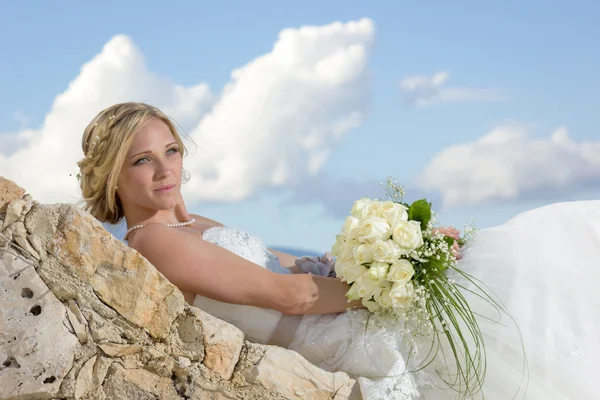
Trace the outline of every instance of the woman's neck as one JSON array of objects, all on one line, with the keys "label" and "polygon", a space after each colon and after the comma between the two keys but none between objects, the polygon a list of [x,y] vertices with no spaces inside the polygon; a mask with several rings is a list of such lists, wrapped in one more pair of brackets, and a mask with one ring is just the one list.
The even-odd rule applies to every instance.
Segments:
[{"label": "woman's neck", "polygon": [[180,196],[180,200],[177,205],[170,209],[164,210],[154,210],[137,207],[130,209],[128,207],[124,207],[124,214],[128,229],[137,225],[142,225],[154,222],[168,224],[172,224],[189,221],[192,218],[188,212],[182,198]]}]

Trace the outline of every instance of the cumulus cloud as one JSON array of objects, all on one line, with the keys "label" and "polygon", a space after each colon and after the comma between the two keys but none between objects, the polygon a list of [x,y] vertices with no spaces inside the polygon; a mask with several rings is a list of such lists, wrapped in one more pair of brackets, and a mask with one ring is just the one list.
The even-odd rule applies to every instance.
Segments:
[{"label": "cumulus cloud", "polygon": [[558,199],[564,192],[575,192],[600,185],[600,142],[575,142],[564,127],[559,128],[546,138],[532,138],[525,128],[517,126],[503,126],[495,129],[475,142],[450,147],[437,154],[426,167],[419,180],[422,189],[441,192],[444,205],[451,206],[462,204],[469,205],[526,199]]},{"label": "cumulus cloud", "polygon": [[282,31],[272,50],[233,72],[232,77],[215,106],[192,133],[192,138],[202,149],[202,153],[188,160],[186,165],[194,173],[194,179],[183,188],[187,198],[208,199],[218,201],[235,201],[249,197],[262,187],[278,187],[292,185],[296,180],[317,174],[328,157],[331,150],[342,138],[344,134],[361,123],[367,110],[369,93],[366,69],[369,51],[374,35],[374,25],[369,19],[346,23],[335,23],[324,26],[312,26]]},{"label": "cumulus cloud", "polygon": [[411,106],[423,107],[445,102],[496,101],[504,100],[506,96],[503,92],[495,89],[483,89],[464,87],[449,87],[443,86],[449,78],[449,73],[445,72],[438,72],[430,76],[409,76],[403,79],[400,83],[400,90],[404,95],[406,103]]},{"label": "cumulus cloud", "polygon": [[102,109],[112,104],[125,101],[145,101],[159,106],[189,129],[197,123],[213,101],[213,97],[205,84],[186,87],[175,84],[149,71],[141,53],[130,38],[120,35],[111,39],[97,56],[82,66],[80,73],[69,85],[67,89],[56,97],[40,129],[9,133],[6,137],[13,145],[0,148],[0,173],[24,186],[37,199],[44,202],[74,202],[81,198],[74,175],[77,169],[76,162],[83,156],[81,148],[81,137],[84,129],[92,118]]},{"label": "cumulus cloud", "polygon": [[76,163],[81,157],[81,136],[85,127],[97,112],[114,103],[125,101],[143,101],[156,105],[181,124],[201,150],[186,158],[185,165],[193,178],[184,187],[184,193],[189,200],[236,201],[250,197],[263,187],[275,187],[293,184],[294,180],[313,175],[319,171],[332,149],[343,137],[346,132],[360,124],[367,110],[369,94],[366,67],[370,48],[374,38],[374,25],[369,19],[283,30],[271,50],[232,72],[230,81],[218,95],[212,94],[207,85],[181,86],[151,72],[146,65],[142,54],[130,37],[120,35],[112,38],[97,56],[83,66],[80,73],[63,93],[57,96],[40,129],[9,133],[6,138],[20,138],[10,147],[0,147],[0,173],[26,187],[34,197],[44,202],[72,202],[80,198],[75,177]]}]

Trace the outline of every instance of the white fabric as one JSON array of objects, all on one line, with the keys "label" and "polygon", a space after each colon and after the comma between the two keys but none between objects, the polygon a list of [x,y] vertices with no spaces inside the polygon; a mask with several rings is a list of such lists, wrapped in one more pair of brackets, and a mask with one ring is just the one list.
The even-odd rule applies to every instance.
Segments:
[{"label": "white fabric", "polygon": [[[528,363],[528,373],[516,398],[561,400],[600,399],[600,389],[597,370],[600,365],[600,222],[600,201],[586,201],[554,204],[521,214],[500,226],[481,230],[472,244],[465,249],[460,266],[490,287],[517,322],[522,334]],[[481,325],[485,335],[488,355],[486,387],[486,399],[512,399],[516,393],[515,386],[521,379],[523,357],[521,346],[510,319],[503,318],[504,328],[499,324],[482,320]],[[470,301],[476,305],[476,298]]]},{"label": "white fabric", "polygon": [[[521,343],[513,322],[505,317],[499,322],[480,321],[488,354],[487,375],[484,391],[485,398],[502,400],[515,398],[561,400],[600,398],[594,367],[600,363],[600,294],[595,286],[600,280],[600,201],[555,204],[519,215],[503,225],[479,231],[476,240],[464,250],[459,266],[485,283],[497,296],[518,324],[522,334],[528,364],[525,368]],[[405,367],[401,338],[393,329],[383,330],[366,323],[367,311],[361,310],[334,315],[305,316],[289,348],[296,351],[313,363],[327,370],[347,372],[358,380],[363,397],[368,400],[391,399],[454,399],[457,393],[436,388],[429,374],[403,374]],[[248,334],[249,339],[263,343],[267,342],[281,315],[276,311],[216,302],[198,297],[194,304],[237,326]],[[258,238],[233,228],[219,227],[205,231],[204,238],[257,264],[279,273],[288,273]],[[472,306],[484,313],[491,309],[474,297],[470,299]]]}]

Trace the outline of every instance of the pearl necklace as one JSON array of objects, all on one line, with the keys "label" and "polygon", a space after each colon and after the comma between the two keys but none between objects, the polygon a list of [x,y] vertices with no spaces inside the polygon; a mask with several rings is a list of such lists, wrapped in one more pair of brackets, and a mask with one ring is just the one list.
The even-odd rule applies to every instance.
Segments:
[{"label": "pearl necklace", "polygon": [[[190,225],[196,221],[194,217],[190,220],[185,222],[173,223],[172,223],[163,224],[169,227],[179,227],[186,226]],[[140,225],[135,225],[128,229],[125,234],[124,236],[124,240],[126,240],[129,233],[137,229],[144,227],[144,224],[138,224]]]}]

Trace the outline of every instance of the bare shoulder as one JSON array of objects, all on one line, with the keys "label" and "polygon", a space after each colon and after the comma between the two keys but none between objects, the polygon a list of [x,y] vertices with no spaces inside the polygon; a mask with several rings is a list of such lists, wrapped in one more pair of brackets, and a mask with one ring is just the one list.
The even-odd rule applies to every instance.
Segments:
[{"label": "bare shoulder", "polygon": [[163,224],[151,223],[146,225],[142,229],[138,229],[132,232],[129,236],[128,245],[143,254],[145,248],[161,243],[161,239],[168,239],[175,230]]},{"label": "bare shoulder", "polygon": [[213,226],[224,226],[224,224],[206,217],[195,214],[189,214],[193,217],[199,222],[205,224]]},{"label": "bare shoulder", "polygon": [[[228,303],[252,305],[280,310],[286,303],[289,292],[286,285],[296,285],[295,281],[290,281],[287,275],[277,274],[203,239],[195,234],[183,229],[176,229],[157,223],[151,223],[138,230],[131,238],[130,246],[134,248],[170,281],[182,291],[192,296],[197,294]],[[251,280],[254,285],[247,285]]]}]

